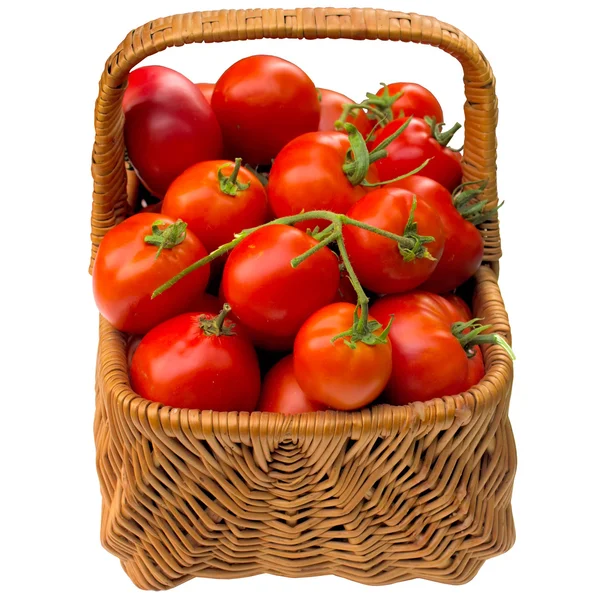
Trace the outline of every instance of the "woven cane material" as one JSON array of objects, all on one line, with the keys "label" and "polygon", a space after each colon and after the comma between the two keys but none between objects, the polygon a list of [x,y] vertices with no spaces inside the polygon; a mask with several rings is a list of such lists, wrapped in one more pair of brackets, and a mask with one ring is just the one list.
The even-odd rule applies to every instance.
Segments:
[{"label": "woven cane material", "polygon": [[[128,338],[100,317],[100,339],[97,365],[95,435],[102,502],[101,540],[105,548],[118,557],[133,583],[144,589],[168,589],[195,577],[232,578],[267,573],[296,577],[330,574],[373,585],[419,578],[458,584],[471,580],[486,559],[507,551],[515,541],[510,501],[516,465],[515,446],[507,414],[512,382],[512,362],[498,346],[484,347],[486,375],[479,384],[464,394],[398,407],[383,405],[348,413],[332,411],[290,416],[268,413],[227,413],[173,409],[141,399],[130,389],[126,355]],[[475,44],[459,30],[429,17],[370,9],[261,10],[199,12],[156,20],[132,31],[106,62],[95,110],[96,134],[93,153],[92,263],[103,234],[130,213],[124,160],[122,100],[128,72],[146,57],[168,47],[187,43],[285,37],[375,39],[410,41],[437,46],[456,57],[465,68],[465,117],[464,180],[490,180],[485,193],[490,208],[498,203],[495,172],[497,104],[491,68]],[[501,254],[498,222],[482,225],[486,263],[476,275],[473,311],[510,341],[510,328],[497,281],[497,261]]]}]

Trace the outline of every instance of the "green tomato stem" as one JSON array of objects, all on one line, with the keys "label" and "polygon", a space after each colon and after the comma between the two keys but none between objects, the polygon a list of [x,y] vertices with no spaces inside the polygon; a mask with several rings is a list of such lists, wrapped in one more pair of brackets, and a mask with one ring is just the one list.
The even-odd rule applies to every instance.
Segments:
[{"label": "green tomato stem", "polygon": [[221,191],[225,194],[233,196],[236,196],[239,191],[243,191],[249,188],[250,182],[246,183],[238,182],[237,179],[242,163],[242,158],[236,158],[233,171],[228,177],[222,174],[222,169],[231,164],[227,163],[219,167],[217,174]]},{"label": "green tomato stem", "polygon": [[186,234],[187,224],[179,218],[176,222],[162,229],[160,227],[165,224],[160,220],[155,221],[151,227],[152,234],[144,237],[144,241],[148,244],[158,246],[158,250],[156,256],[156,260],[161,254],[163,249],[171,249],[177,245],[181,244],[186,239]]},{"label": "green tomato stem", "polygon": [[[468,356],[472,357],[474,354],[473,348],[478,345],[483,344],[492,344],[501,346],[507,353],[512,360],[516,360],[515,354],[505,338],[498,334],[484,334],[483,332],[489,329],[492,326],[477,324],[482,318],[475,318],[467,322],[457,322],[452,325],[452,334],[456,337],[463,347]],[[464,333],[466,329],[472,329],[468,333]]]}]

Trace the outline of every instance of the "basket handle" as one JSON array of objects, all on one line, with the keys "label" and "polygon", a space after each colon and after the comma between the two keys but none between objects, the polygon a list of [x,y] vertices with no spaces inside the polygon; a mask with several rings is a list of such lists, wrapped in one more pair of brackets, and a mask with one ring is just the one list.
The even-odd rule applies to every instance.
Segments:
[{"label": "basket handle", "polygon": [[[465,142],[462,161],[465,181],[488,179],[488,185],[483,195],[490,209],[498,204],[496,176],[496,147],[497,101],[494,78],[490,65],[475,43],[459,30],[432,17],[375,9],[306,8],[302,9],[226,10],[197,12],[177,15],[152,21],[130,32],[107,61],[100,81],[99,92],[95,107],[95,139],[92,158],[92,174],[94,182],[91,228],[92,253],[90,267],[91,272],[98,245],[107,231],[127,215],[126,171],[124,161],[123,115],[121,105],[129,71],[145,58],[169,47],[199,42],[213,42],[273,38],[291,38],[318,39],[322,38],[375,39],[421,43],[438,47],[455,57],[463,66],[466,101],[465,106]],[[485,246],[484,259],[496,268],[501,252],[498,222],[496,218],[480,227]]]}]

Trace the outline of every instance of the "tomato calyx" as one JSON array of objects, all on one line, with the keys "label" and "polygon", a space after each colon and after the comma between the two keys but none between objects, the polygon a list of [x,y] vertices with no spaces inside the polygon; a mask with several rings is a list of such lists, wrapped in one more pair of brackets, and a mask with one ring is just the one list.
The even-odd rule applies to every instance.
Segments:
[{"label": "tomato calyx", "polygon": [[498,334],[484,334],[483,332],[489,329],[492,326],[477,324],[482,318],[475,318],[465,322],[457,322],[452,325],[451,330],[452,334],[458,339],[469,358],[475,357],[475,346],[482,344],[488,344],[499,345],[505,350],[512,360],[516,359],[514,352],[504,337]]},{"label": "tomato calyx", "polygon": [[210,317],[205,314],[201,314],[198,319],[198,324],[204,334],[209,337],[214,336],[232,336],[237,334],[233,330],[236,324],[231,321],[229,325],[225,325],[225,320],[228,314],[231,310],[231,306],[225,302],[222,309],[216,317]]},{"label": "tomato calyx", "polygon": [[359,316],[359,306],[357,305],[353,318],[353,324],[350,329],[340,333],[331,338],[331,343],[334,344],[338,339],[342,339],[347,346],[352,349],[356,349],[358,341],[371,346],[379,344],[385,344],[395,316],[391,315],[388,323],[384,330],[378,336],[374,333],[383,326],[378,321],[374,320],[362,319],[362,314],[365,312],[361,310],[361,316]]},{"label": "tomato calyx", "polygon": [[[394,119],[392,105],[404,94],[403,90],[394,94],[390,94],[388,85],[382,82],[380,84],[384,90],[380,96],[376,94],[370,93],[366,93],[367,100],[364,102],[384,113],[386,119],[385,124]],[[403,111],[399,116],[404,116]]]},{"label": "tomato calyx", "polygon": [[417,224],[414,218],[417,205],[417,197],[414,195],[409,217],[404,230],[403,235],[411,242],[398,241],[398,248],[405,262],[410,262],[418,258],[422,258],[433,261],[436,260],[430,253],[424,244],[434,242],[435,238],[431,236],[422,236],[418,234]]},{"label": "tomato calyx", "polygon": [[236,196],[239,191],[244,191],[250,187],[250,182],[246,183],[237,180],[242,161],[242,158],[236,158],[234,164],[234,168],[232,172],[229,176],[225,176],[222,171],[225,167],[230,166],[231,163],[227,163],[218,168],[217,174],[221,192],[227,195]]},{"label": "tomato calyx", "polygon": [[163,249],[170,249],[182,243],[186,238],[187,223],[179,219],[176,222],[162,229],[160,228],[165,223],[160,220],[155,221],[151,226],[152,234],[144,237],[144,242],[158,247],[156,258],[160,256]]},{"label": "tomato calyx", "polygon": [[377,187],[396,182],[415,174],[424,168],[431,159],[427,159],[417,168],[394,179],[372,183],[365,180],[371,164],[387,156],[387,147],[406,130],[412,118],[410,116],[403,125],[379,144],[372,151],[368,150],[365,139],[355,126],[349,123],[336,122],[336,126],[341,126],[346,130],[350,145],[343,168],[343,170],[352,186]]},{"label": "tomato calyx", "polygon": [[[497,213],[503,202],[491,209],[485,210],[488,200],[484,200],[478,201],[478,197],[485,189],[489,180],[478,180],[463,183],[454,190],[452,198],[455,207],[464,219],[476,225],[489,221]],[[467,186],[480,186],[473,188],[467,188]]]},{"label": "tomato calyx", "polygon": [[423,119],[431,128],[431,132],[432,136],[440,145],[449,149],[455,152],[460,152],[464,146],[457,149],[450,148],[448,145],[454,135],[462,126],[458,122],[447,131],[443,132],[442,129],[445,123],[437,123],[436,119],[432,117],[427,116]]}]

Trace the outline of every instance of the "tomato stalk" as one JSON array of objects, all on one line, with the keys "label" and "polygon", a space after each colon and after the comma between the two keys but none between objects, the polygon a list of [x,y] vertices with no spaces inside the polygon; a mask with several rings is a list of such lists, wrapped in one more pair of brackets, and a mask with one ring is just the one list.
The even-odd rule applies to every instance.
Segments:
[{"label": "tomato stalk", "polygon": [[383,82],[379,84],[383,87],[383,92],[381,96],[371,93],[366,94],[367,99],[362,103],[375,107],[385,115],[386,123],[394,119],[394,117],[391,106],[404,94],[403,90],[390,96],[388,85]]},{"label": "tomato stalk", "polygon": [[[489,344],[500,345],[508,354],[512,360],[516,359],[514,352],[504,337],[498,334],[483,334],[483,332],[489,329],[491,325],[482,325],[477,323],[482,318],[475,318],[467,322],[457,322],[452,325],[452,333],[460,342],[468,356],[471,357],[475,354],[473,348],[478,345],[483,344]],[[468,328],[470,331],[465,333]]]},{"label": "tomato stalk", "polygon": [[[480,193],[482,193],[488,184],[488,180],[479,180],[461,183],[453,192],[453,203],[455,207],[464,219],[476,225],[489,221],[498,211],[503,204],[503,202],[491,209],[485,210],[488,200],[479,201],[474,203]],[[472,188],[465,187],[474,185],[480,186]]]},{"label": "tomato stalk", "polygon": [[427,116],[423,119],[431,128],[432,136],[440,145],[456,152],[461,151],[463,147],[457,149],[453,149],[447,146],[454,135],[461,127],[461,126],[458,122],[448,130],[444,132],[441,130],[445,123],[437,123],[435,118]]},{"label": "tomato stalk", "polygon": [[232,172],[229,176],[225,176],[222,172],[223,168],[230,165],[230,163],[226,163],[219,168],[217,174],[220,188],[223,193],[228,195],[235,196],[237,195],[238,191],[244,191],[250,187],[250,183],[244,183],[237,181],[237,179],[242,163],[242,158],[236,158],[234,164],[234,168]]},{"label": "tomato stalk", "polygon": [[151,226],[152,234],[144,237],[145,242],[152,245],[158,246],[158,250],[156,256],[157,259],[164,249],[170,249],[181,243],[185,240],[187,224],[180,219],[163,229],[160,228],[165,223],[160,220],[155,221]]},{"label": "tomato stalk", "polygon": [[205,336],[220,336],[222,335],[227,336],[236,335],[233,331],[235,324],[233,323],[229,326],[225,326],[225,320],[228,314],[231,310],[231,306],[225,302],[222,309],[216,317],[211,318],[206,315],[202,314],[199,316],[198,323]]}]

